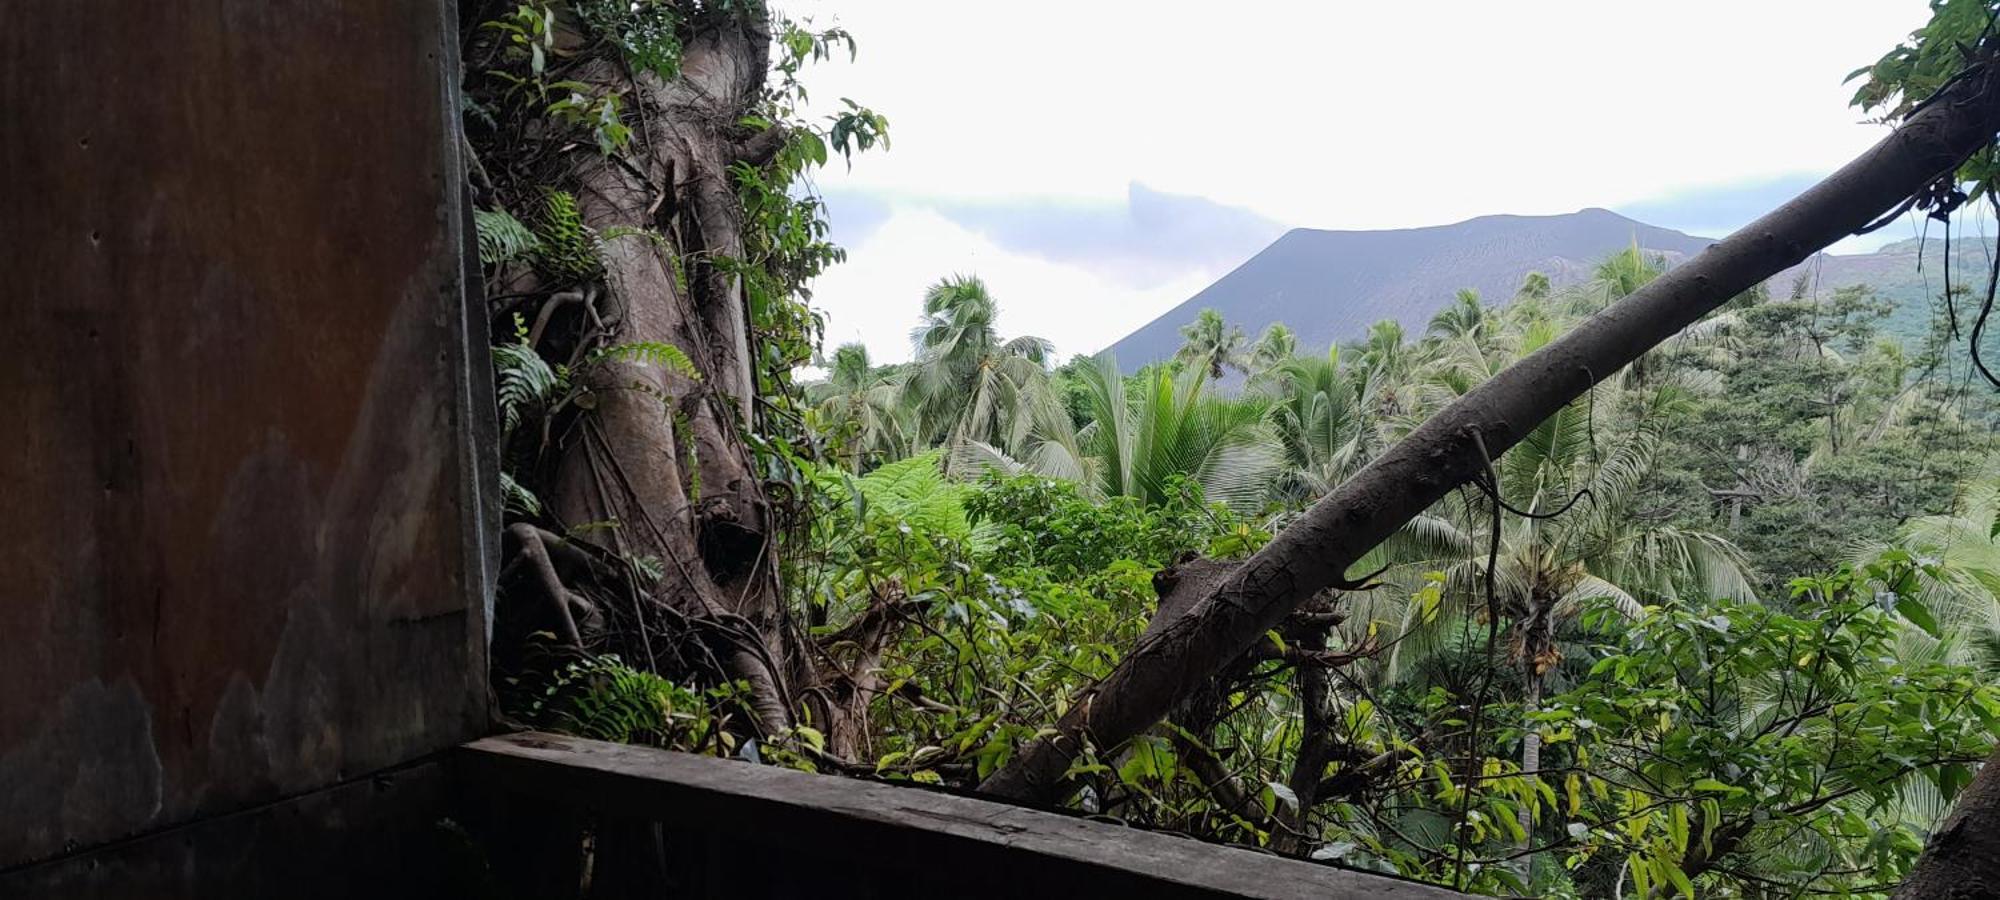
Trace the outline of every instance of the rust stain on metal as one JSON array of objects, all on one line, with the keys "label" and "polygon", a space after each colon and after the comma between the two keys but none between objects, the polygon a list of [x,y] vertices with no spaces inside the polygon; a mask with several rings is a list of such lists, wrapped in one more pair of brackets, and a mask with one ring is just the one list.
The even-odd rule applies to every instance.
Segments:
[{"label": "rust stain on metal", "polygon": [[9,327],[0,330],[0,399],[8,408],[0,446],[0,509],[11,533],[0,544],[0,686],[0,867],[333,783],[464,740],[484,727],[479,563],[467,549],[480,509],[461,450],[473,422],[462,400],[466,368],[454,130],[446,104],[444,14],[435,2],[200,0],[168,4],[75,0],[39,8],[35,28],[0,31],[0,247]]}]

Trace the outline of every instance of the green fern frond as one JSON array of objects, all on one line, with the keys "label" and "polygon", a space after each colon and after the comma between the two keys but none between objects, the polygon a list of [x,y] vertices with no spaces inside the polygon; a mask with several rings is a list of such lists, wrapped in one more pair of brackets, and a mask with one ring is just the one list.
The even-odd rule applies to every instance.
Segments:
[{"label": "green fern frond", "polygon": [[543,510],[539,499],[534,493],[523,486],[509,474],[503,471],[500,476],[500,483],[504,506],[507,511],[527,516],[539,516]]},{"label": "green fern frond", "polygon": [[598,237],[594,231],[584,224],[574,196],[566,191],[548,190],[543,193],[543,204],[534,224],[539,243],[534,259],[538,267],[552,274],[579,280],[589,280],[602,276],[603,270]]},{"label": "green fern frond", "polygon": [[527,257],[540,248],[540,241],[528,227],[503,209],[487,210],[482,209],[473,211],[480,262],[487,265],[504,263]]},{"label": "green fern frond", "polygon": [[600,235],[601,240],[605,243],[627,237],[637,237],[663,249],[671,246],[670,239],[664,234],[656,229],[625,226],[615,226],[604,230]]},{"label": "green fern frond", "polygon": [[687,354],[681,348],[668,343],[643,341],[626,343],[603,348],[590,355],[591,362],[614,360],[659,366],[691,380],[701,380],[701,373]]},{"label": "green fern frond", "polygon": [[971,528],[964,509],[964,500],[970,489],[947,478],[943,473],[945,450],[938,449],[882,466],[852,482],[864,501],[866,510],[904,522],[922,534],[965,540],[971,535]]},{"label": "green fern frond", "polygon": [[648,555],[629,560],[631,564],[643,583],[650,585],[656,584],[665,577],[666,571],[664,562],[657,556]]},{"label": "green fern frond", "polygon": [[496,372],[496,395],[501,415],[503,434],[511,432],[530,414],[545,409],[562,390],[564,379],[543,360],[533,348],[523,343],[495,345],[491,350]]},{"label": "green fern frond", "polygon": [[590,656],[566,666],[546,689],[542,699],[532,704],[525,717],[535,725],[586,738],[688,750],[702,744],[714,722],[714,713],[703,696],[655,674],[630,667],[615,656]]},{"label": "green fern frond", "polygon": [[667,252],[667,258],[677,291],[684,295],[688,290],[688,278],[686,266],[681,256],[672,252],[670,247]]}]

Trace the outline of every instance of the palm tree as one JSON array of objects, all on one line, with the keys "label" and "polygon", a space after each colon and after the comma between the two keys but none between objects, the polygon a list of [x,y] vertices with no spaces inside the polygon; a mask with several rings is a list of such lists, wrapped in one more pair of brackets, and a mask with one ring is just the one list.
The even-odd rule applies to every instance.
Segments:
[{"label": "palm tree", "polygon": [[[1593,448],[1587,403],[1570,404],[1542,423],[1494,464],[1500,494],[1512,508],[1535,515],[1503,515],[1493,573],[1495,600],[1510,626],[1507,651],[1512,660],[1541,674],[1554,662],[1556,627],[1580,612],[1584,601],[1602,599],[1636,615],[1645,600],[1670,603],[1686,592],[1712,597],[1750,598],[1752,591],[1741,552],[1722,537],[1636,513],[1640,483],[1650,471],[1662,446],[1657,423],[1665,418],[1659,407],[1679,400],[1671,395],[1657,399],[1639,428],[1603,442],[1613,445],[1602,452]],[[1444,571],[1448,597],[1483,610],[1490,517],[1488,500],[1474,497],[1457,513],[1459,536],[1437,542],[1444,546],[1481,549],[1461,558],[1411,558],[1397,562],[1396,569]],[[1392,676],[1408,670],[1409,659],[1392,660]],[[1417,638],[1408,643],[1420,653],[1425,642]]]},{"label": "palm tree", "polygon": [[1627,248],[1612,255],[1597,265],[1593,271],[1591,280],[1584,286],[1581,296],[1589,308],[1583,311],[1593,312],[1634,293],[1661,274],[1665,268],[1665,260],[1657,256],[1649,257],[1640,249],[1635,239]]},{"label": "palm tree", "polygon": [[1270,372],[1296,355],[1297,347],[1297,335],[1281,321],[1268,326],[1252,347],[1249,357],[1249,370],[1254,378]]},{"label": "palm tree", "polygon": [[1405,334],[1402,325],[1394,319],[1382,319],[1372,324],[1366,336],[1356,348],[1361,365],[1379,372],[1391,379],[1399,380],[1408,373],[1411,357],[1405,344]]},{"label": "palm tree", "polygon": [[1367,334],[1360,342],[1350,345],[1347,350],[1353,365],[1366,373],[1367,390],[1363,396],[1368,415],[1385,434],[1391,428],[1412,424],[1407,420],[1416,409],[1416,392],[1411,377],[1422,357],[1419,349],[1405,343],[1405,333],[1401,324],[1394,319],[1382,319],[1371,325]]},{"label": "palm tree", "polygon": [[1095,497],[1127,496],[1155,505],[1172,499],[1177,475],[1197,482],[1206,498],[1249,511],[1261,507],[1283,459],[1265,422],[1265,406],[1259,400],[1218,397],[1205,391],[1206,370],[1192,369],[1177,375],[1157,366],[1129,379],[1137,394],[1128,394],[1128,381],[1107,353],[1075,371],[1086,395],[1090,424],[1071,432],[1061,408],[1035,417],[1037,424],[1017,455],[981,442],[970,442],[959,455],[960,468],[995,468],[1011,472],[1026,471],[1078,481]]},{"label": "palm tree", "polygon": [[[1963,494],[1952,513],[1914,518],[1903,527],[1894,544],[1928,565],[1919,570],[1919,600],[1935,621],[1938,638],[1911,632],[1904,637],[1905,651],[1972,666],[1992,677],[2000,677],[2000,526],[2000,463],[1993,463],[1965,486]],[[1872,560],[1890,546],[1875,543],[1856,549],[1857,561]]]},{"label": "palm tree", "polygon": [[915,411],[919,436],[929,444],[978,441],[1010,449],[1024,441],[1033,422],[1028,409],[1047,400],[1049,394],[1046,361],[1052,347],[1046,340],[1028,335],[1003,341],[996,330],[997,304],[982,281],[974,276],[955,276],[938,281],[925,293],[922,322],[911,333],[917,356],[904,385]]},{"label": "palm tree", "polygon": [[815,404],[809,412],[814,431],[831,436],[837,443],[836,455],[849,470],[859,475],[870,463],[893,461],[909,449],[905,407],[899,400],[897,386],[880,376],[872,364],[865,345],[850,342],[837,348],[830,362],[826,381],[807,386],[807,397]]},{"label": "palm tree", "polygon": [[1220,380],[1229,368],[1245,370],[1242,353],[1245,340],[1242,329],[1227,324],[1219,313],[1212,308],[1201,310],[1194,322],[1182,327],[1184,343],[1176,355],[1177,359],[1205,369],[1210,380]]},{"label": "palm tree", "polygon": [[[1603,603],[1631,618],[1640,615],[1646,602],[1674,602],[1686,591],[1708,597],[1752,597],[1744,556],[1726,539],[1640,514],[1634,501],[1662,446],[1658,430],[1670,405],[1683,401],[1672,391],[1656,392],[1636,429],[1619,437],[1602,453],[1594,445],[1588,403],[1572,403],[1538,426],[1494,464],[1498,491],[1508,504],[1531,515],[1503,515],[1495,551],[1489,505],[1477,498],[1458,511],[1459,526],[1446,515],[1428,523],[1400,560],[1394,546],[1385,548],[1398,596],[1416,596],[1424,572],[1442,571],[1447,615],[1426,615],[1395,597],[1371,599],[1371,618],[1386,610],[1402,632],[1381,677],[1395,681],[1421,669],[1426,657],[1443,649],[1447,625],[1484,617],[1489,599],[1502,620],[1505,659],[1519,670],[1527,707],[1539,704],[1550,673],[1561,658],[1561,629],[1593,603]],[[1539,770],[1540,737],[1530,728],[1523,737],[1522,771]],[[1451,551],[1442,557],[1427,554],[1428,547]]]},{"label": "palm tree", "polygon": [[1439,409],[1494,375],[1517,357],[1502,346],[1500,333],[1503,318],[1485,309],[1476,290],[1465,289],[1458,292],[1452,303],[1432,317],[1414,362],[1415,366],[1410,379],[1417,408],[1426,413]]},{"label": "palm tree", "polygon": [[1531,271],[1524,278],[1523,282],[1516,292],[1515,301],[1540,301],[1547,300],[1553,291],[1551,281],[1546,274],[1536,271]]},{"label": "palm tree", "polygon": [[1452,303],[1434,315],[1429,323],[1428,334],[1447,340],[1466,339],[1476,343],[1483,342],[1489,335],[1490,327],[1489,316],[1477,291],[1470,289],[1461,289],[1457,293]]},{"label": "palm tree", "polygon": [[[1640,249],[1635,240],[1627,248],[1607,258],[1594,269],[1592,278],[1577,296],[1583,312],[1596,312],[1636,292],[1664,272],[1666,267],[1664,258],[1657,256],[1648,257]],[[1624,370],[1622,381],[1626,386],[1635,388],[1647,385],[1658,366],[1659,352],[1654,350],[1640,356]]]},{"label": "palm tree", "polygon": [[1321,357],[1297,357],[1285,360],[1265,375],[1260,391],[1271,400],[1268,421],[1284,456],[1284,467],[1273,489],[1279,500],[1302,506],[1319,498],[1359,468],[1379,446],[1379,438],[1365,407],[1374,371],[1359,367],[1342,367],[1337,346]]}]

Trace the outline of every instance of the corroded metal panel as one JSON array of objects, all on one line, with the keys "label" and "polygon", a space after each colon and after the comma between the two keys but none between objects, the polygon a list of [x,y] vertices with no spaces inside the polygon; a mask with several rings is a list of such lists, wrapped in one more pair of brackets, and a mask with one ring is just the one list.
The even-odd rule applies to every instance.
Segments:
[{"label": "corroded metal panel", "polygon": [[217,900],[221,898],[282,898],[286,900],[444,900],[448,898],[497,896],[480,881],[483,862],[474,846],[450,828],[448,784],[440,763],[428,762],[242,812],[210,818],[43,863],[0,872],[0,897],[75,900]]},{"label": "corroded metal panel", "polygon": [[437,0],[0,0],[0,146],[0,404],[0,757],[0,868],[341,782],[464,740],[484,727],[484,561],[481,462],[483,326],[465,307],[450,8]]}]

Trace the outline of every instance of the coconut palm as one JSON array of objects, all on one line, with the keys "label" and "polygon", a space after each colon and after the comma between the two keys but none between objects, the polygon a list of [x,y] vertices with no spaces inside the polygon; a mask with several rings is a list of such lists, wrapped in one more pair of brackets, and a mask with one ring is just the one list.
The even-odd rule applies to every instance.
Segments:
[{"label": "coconut palm", "polygon": [[1407,374],[1411,358],[1405,343],[1405,333],[1400,323],[1392,319],[1382,319],[1372,324],[1366,336],[1356,348],[1362,365],[1380,372],[1392,379],[1399,379]]},{"label": "coconut palm", "polygon": [[1528,301],[1541,301],[1546,300],[1551,296],[1552,290],[1551,280],[1546,274],[1536,271],[1531,271],[1525,276],[1521,285],[1516,291],[1515,302]]},{"label": "coconut palm", "polygon": [[1247,508],[1259,505],[1279,461],[1272,439],[1263,426],[1264,410],[1259,402],[1214,396],[1206,391],[1206,373],[1199,370],[1175,376],[1158,369],[1136,382],[1137,395],[1128,398],[1126,380],[1120,376],[1114,360],[1106,355],[1086,381],[1092,391],[1093,423],[1077,433],[1077,445],[1093,462],[1093,471],[1102,494],[1137,497],[1154,503],[1168,500],[1172,476],[1186,476],[1201,485],[1207,498]]},{"label": "coconut palm", "polygon": [[1024,441],[1033,421],[1025,411],[1046,400],[1049,393],[1046,362],[1051,346],[1045,339],[1027,336],[1002,341],[996,328],[997,304],[981,280],[973,276],[955,276],[938,281],[925,293],[922,322],[911,333],[917,356],[903,385],[915,410],[918,435],[929,444],[980,441],[1010,450]]},{"label": "coconut palm", "polygon": [[1246,370],[1243,357],[1244,336],[1241,329],[1227,324],[1220,314],[1213,309],[1202,309],[1195,321],[1181,328],[1184,342],[1176,356],[1179,360],[1206,370],[1209,380],[1220,380],[1227,369]]},{"label": "coconut palm", "polygon": [[1280,322],[1268,326],[1250,350],[1248,368],[1253,377],[1268,373],[1295,356],[1297,351],[1297,336],[1289,327]]},{"label": "coconut palm", "polygon": [[[1399,681],[1425,669],[1428,656],[1448,649],[1452,625],[1484,620],[1490,609],[1501,617],[1504,659],[1518,670],[1528,707],[1540,702],[1550,673],[1563,656],[1559,639],[1564,626],[1593,604],[1604,604],[1630,618],[1642,614],[1644,604],[1676,602],[1684,592],[1709,597],[1750,598],[1752,592],[1743,555],[1724,538],[1639,514],[1634,501],[1662,446],[1656,426],[1679,396],[1657,391],[1638,428],[1600,446],[1594,443],[1588,403],[1571,404],[1538,426],[1494,464],[1496,488],[1508,504],[1528,515],[1503,514],[1496,543],[1488,501],[1476,496],[1456,513],[1429,523],[1416,552],[1395,560],[1396,547],[1384,548],[1391,567],[1390,598],[1371,597],[1367,620],[1387,620],[1402,633],[1379,678]],[[1443,613],[1425,611],[1397,598],[1419,596],[1424,572],[1443,573]],[[1523,771],[1539,769],[1539,737],[1530,729],[1523,737]],[[1426,546],[1456,550],[1449,557],[1425,556]]]},{"label": "coconut palm", "polygon": [[1470,289],[1461,289],[1456,293],[1453,302],[1435,314],[1429,322],[1427,333],[1446,340],[1468,339],[1476,343],[1482,342],[1489,336],[1491,324],[1489,313],[1482,303],[1478,291]]},{"label": "coconut palm", "polygon": [[1011,472],[1030,472],[1080,481],[1093,496],[1130,496],[1153,504],[1172,499],[1176,476],[1191,479],[1202,488],[1205,498],[1246,510],[1260,508],[1283,459],[1265,422],[1265,406],[1260,400],[1219,397],[1205,391],[1206,370],[1192,369],[1177,376],[1159,367],[1151,368],[1128,381],[1108,354],[1076,370],[1086,394],[1090,423],[1080,430],[1067,431],[1068,417],[1059,409],[1035,416],[1037,425],[1017,455],[978,441],[967,445],[956,464],[963,469],[991,467]]},{"label": "coconut palm", "polygon": [[1585,285],[1583,296],[1594,305],[1591,311],[1602,308],[1635,292],[1661,274],[1665,268],[1665,260],[1657,256],[1648,256],[1640,249],[1635,240],[1625,249],[1605,259],[1593,270],[1590,282]]},{"label": "coconut palm", "polygon": [[860,473],[869,465],[897,459],[910,449],[906,408],[900,401],[897,386],[878,374],[864,345],[851,342],[838,347],[828,363],[828,379],[806,387],[808,399],[815,404],[810,411],[814,431],[831,436],[836,444],[836,455],[850,472]]},{"label": "coconut palm", "polygon": [[[1595,313],[1636,292],[1664,272],[1666,267],[1664,257],[1645,255],[1635,241],[1625,249],[1607,258],[1594,268],[1591,280],[1574,293],[1574,312]],[[1659,351],[1655,349],[1643,354],[1624,369],[1622,381],[1628,387],[1642,387],[1648,384],[1659,367]]]},{"label": "coconut palm", "polygon": [[[1920,569],[1918,600],[1933,618],[1939,636],[1934,637],[1912,630],[1904,636],[1905,652],[1912,657],[1935,657],[1976,667],[1991,677],[2000,677],[2000,526],[2000,463],[1992,463],[1966,486],[1952,513],[1915,518],[1905,525],[1893,544],[1927,565]],[[1856,561],[1872,560],[1891,545],[1871,544],[1856,548]]]},{"label": "coconut palm", "polygon": [[1338,347],[1319,357],[1294,357],[1279,364],[1264,376],[1259,391],[1270,400],[1268,420],[1284,457],[1284,467],[1273,486],[1274,496],[1282,502],[1302,506],[1322,496],[1363,465],[1379,446],[1379,438],[1365,406],[1374,371],[1359,367],[1343,367]]},{"label": "coconut palm", "polygon": [[1351,365],[1365,374],[1366,391],[1363,395],[1367,415],[1384,434],[1392,437],[1416,423],[1418,386],[1412,376],[1423,360],[1425,348],[1405,343],[1405,332],[1400,323],[1392,319],[1382,319],[1371,325],[1365,337],[1342,350]]},{"label": "coconut palm", "polygon": [[[1565,406],[1494,463],[1499,492],[1511,507],[1535,515],[1503,515],[1493,575],[1494,600],[1510,626],[1506,651],[1515,662],[1543,674],[1553,662],[1557,627],[1581,611],[1584,601],[1601,600],[1634,615],[1645,602],[1674,602],[1685,592],[1711,597],[1749,598],[1752,594],[1742,554],[1724,538],[1635,513],[1638,487],[1655,462],[1662,441],[1653,423],[1664,420],[1663,406],[1679,399],[1664,391],[1639,427],[1619,436],[1600,435],[1601,449],[1593,446],[1589,405],[1581,402]],[[1413,572],[1432,568],[1446,574],[1446,595],[1474,610],[1484,610],[1491,509],[1484,497],[1475,497],[1454,515],[1464,536],[1445,545],[1482,549],[1459,559],[1409,559],[1396,566]],[[1407,646],[1420,653],[1424,641],[1415,638]],[[1397,660],[1399,675],[1411,660]]]}]

